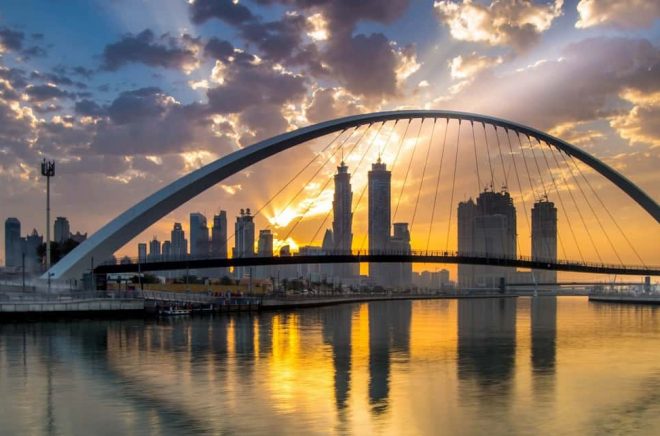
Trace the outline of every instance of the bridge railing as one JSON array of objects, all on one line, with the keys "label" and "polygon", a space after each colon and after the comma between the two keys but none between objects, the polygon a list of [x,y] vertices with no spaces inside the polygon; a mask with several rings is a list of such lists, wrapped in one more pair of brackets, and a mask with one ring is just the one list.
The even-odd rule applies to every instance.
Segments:
[{"label": "bridge railing", "polygon": [[[349,251],[343,250],[325,250],[317,254],[321,256],[354,256],[358,257],[369,256],[410,256],[414,258],[455,258],[459,257],[484,259],[496,261],[512,261],[539,262],[557,265],[578,265],[597,268],[613,268],[634,270],[647,269],[659,270],[660,267],[645,265],[627,265],[597,262],[589,262],[574,260],[545,258],[529,256],[504,256],[497,253],[444,250],[353,250]],[[206,255],[195,255],[188,254],[182,255],[148,256],[144,258],[132,257],[125,257],[121,259],[108,259],[99,265],[113,265],[130,264],[134,265],[149,264],[156,264],[162,262],[189,262],[201,260],[224,259],[216,256]],[[308,254],[293,253],[291,257],[305,256]],[[282,257],[274,254],[268,258]],[[250,257],[260,257],[256,254]],[[185,265],[182,269],[186,269]]]}]

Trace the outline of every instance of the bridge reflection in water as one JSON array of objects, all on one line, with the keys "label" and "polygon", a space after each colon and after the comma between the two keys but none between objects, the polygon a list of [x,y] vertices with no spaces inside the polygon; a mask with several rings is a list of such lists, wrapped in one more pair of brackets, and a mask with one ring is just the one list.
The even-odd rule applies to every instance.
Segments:
[{"label": "bridge reflection in water", "polygon": [[[660,386],[656,356],[643,350],[660,346],[660,313],[652,308],[617,307],[603,310],[581,298],[523,298],[363,303],[293,311],[156,321],[140,320],[0,325],[0,420],[9,433],[93,431],[109,424],[120,433],[195,431],[214,433],[264,432],[362,432],[431,433],[441,427],[447,432],[527,432],[532,424],[546,431],[582,432],[597,424],[614,430],[633,400],[640,419],[625,425],[642,431],[660,423],[656,402],[644,394],[646,385]],[[591,397],[577,416],[573,401],[583,396]],[[626,374],[620,374],[621,365],[629,365]],[[615,388],[618,396],[604,395]],[[592,369],[594,360],[599,362],[597,372]]]}]

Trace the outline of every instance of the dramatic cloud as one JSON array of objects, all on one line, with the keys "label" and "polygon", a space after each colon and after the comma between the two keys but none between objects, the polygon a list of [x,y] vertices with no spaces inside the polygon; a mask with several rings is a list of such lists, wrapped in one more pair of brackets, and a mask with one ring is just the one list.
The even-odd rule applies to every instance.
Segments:
[{"label": "dramatic cloud", "polygon": [[306,81],[302,76],[292,74],[282,69],[276,68],[267,63],[232,62],[224,71],[221,85],[215,88],[209,89],[207,94],[211,111],[222,114],[241,112],[251,106],[256,105],[281,105],[285,103],[300,100],[306,93]]},{"label": "dramatic cloud", "polygon": [[332,119],[339,117],[357,114],[365,111],[365,107],[361,105],[358,98],[347,93],[341,89],[337,88],[329,88],[325,89],[319,89],[314,92],[311,101],[306,108],[306,116],[309,121],[315,123]]},{"label": "dramatic cloud", "polygon": [[628,140],[632,144],[642,143],[649,144],[656,147],[660,147],[660,84],[658,84],[658,89],[654,92],[645,93],[634,89],[626,89],[620,95],[621,98],[633,104],[633,108],[629,112],[613,117],[610,121],[610,125],[618,132],[620,136]]},{"label": "dramatic cloud", "polygon": [[475,52],[472,53],[464,56],[462,55],[455,57],[449,62],[450,71],[452,79],[469,79],[483,71],[501,63],[503,58],[499,57],[480,56]]},{"label": "dramatic cloud", "polygon": [[191,18],[194,23],[200,24],[212,18],[216,18],[233,25],[239,24],[254,18],[249,9],[241,4],[237,1],[229,0],[196,0],[190,5],[191,14]]},{"label": "dramatic cloud", "polygon": [[469,0],[459,3],[452,0],[444,0],[433,3],[442,22],[447,25],[453,38],[459,40],[485,43],[492,46],[508,45],[519,51],[527,50],[538,41],[540,34],[549,29],[554,19],[561,15],[563,0],[559,0],[546,4],[537,4],[530,0],[496,0],[487,5]]},{"label": "dramatic cloud", "polygon": [[615,0],[580,0],[577,6],[580,18],[576,24],[576,28],[586,28],[601,25],[606,25],[623,28],[630,28],[649,27],[660,18],[660,3],[656,0],[629,0],[625,1]]},{"label": "dramatic cloud", "polygon": [[102,55],[103,62],[101,67],[107,70],[115,70],[129,63],[141,63],[149,66],[178,69],[188,71],[197,65],[197,60],[195,55],[196,45],[200,42],[186,35],[179,40],[165,34],[157,38],[151,30],[147,29],[136,35],[130,34],[124,35],[120,41],[106,46]]},{"label": "dramatic cloud", "polygon": [[23,32],[15,31],[5,27],[0,28],[0,53],[10,50],[13,51],[18,51],[22,49],[23,43],[25,37]]},{"label": "dramatic cloud", "polygon": [[490,75],[462,90],[447,104],[459,104],[462,109],[495,114],[510,119],[518,120],[542,129],[548,129],[567,122],[577,122],[608,118],[621,113],[624,102],[618,97],[625,89],[634,89],[648,93],[660,89],[658,69],[660,65],[660,49],[646,40],[618,38],[593,38],[570,45],[564,50],[560,60],[546,61],[510,74],[499,76]]},{"label": "dramatic cloud", "polygon": [[31,101],[41,102],[52,99],[64,97],[71,97],[71,94],[67,92],[62,90],[56,86],[52,84],[45,84],[43,85],[29,85],[25,90],[25,92],[28,96]]}]

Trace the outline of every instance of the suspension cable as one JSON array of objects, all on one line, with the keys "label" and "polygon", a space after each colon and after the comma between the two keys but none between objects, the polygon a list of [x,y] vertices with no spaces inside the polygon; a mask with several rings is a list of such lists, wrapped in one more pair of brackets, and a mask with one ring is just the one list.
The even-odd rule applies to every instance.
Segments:
[{"label": "suspension cable", "polygon": [[600,228],[618,260],[622,265],[624,264],[619,254],[606,231],[600,219],[596,213],[593,207],[586,194],[582,188],[568,161],[564,155],[561,152],[560,155],[568,168],[572,178],[578,187],[588,206],[591,212],[594,216]]},{"label": "suspension cable", "polygon": [[[377,138],[382,128],[386,122],[383,122],[378,129],[375,134],[372,138],[361,157],[356,166],[353,170],[353,173],[356,174],[366,156],[371,149]],[[311,245],[316,238],[321,229],[323,228],[329,217],[333,211],[332,207],[328,212],[311,239],[309,245]],[[343,240],[344,233],[342,233],[341,237]]]},{"label": "suspension cable", "polygon": [[[284,238],[279,241],[283,242],[286,241],[298,225],[306,215],[311,209],[312,205],[316,203],[321,194],[323,193],[330,182],[334,178],[334,174],[331,174],[314,199],[314,201],[310,202],[303,214],[299,215],[295,223],[289,230]],[[351,155],[355,149],[358,143],[363,139],[367,132],[371,127],[373,123],[370,123],[364,131],[360,137],[353,145],[347,156]]]},{"label": "suspension cable", "polygon": [[[531,236],[531,227],[527,210],[525,198],[522,184],[520,178],[519,173],[514,154],[508,129],[504,129],[506,135],[510,156],[513,163],[514,169],[523,207],[523,215],[527,224],[528,230]],[[495,130],[499,142],[499,136],[497,133],[497,126],[494,126]]]},{"label": "suspension cable", "polygon": [[[408,123],[405,129],[400,141],[398,149],[391,167],[391,173],[393,174],[395,168],[398,161],[399,156],[404,144],[406,135],[410,125],[412,124],[412,119],[408,119]],[[364,235],[362,240],[360,244],[359,250],[362,251],[367,240],[368,234],[368,229]],[[368,186],[368,181],[367,184]]]},{"label": "suspension cable", "polygon": [[597,192],[582,171],[580,167],[572,156],[570,156],[570,160],[571,160],[581,176],[585,181],[594,195],[608,215],[619,231],[638,259],[643,266],[646,267],[646,265],[641,257],[622,229],[619,225],[610,211],[605,205],[601,198],[597,193]]},{"label": "suspension cable", "polygon": [[453,202],[454,196],[455,184],[457,168],[458,156],[458,151],[460,139],[461,121],[459,118],[458,123],[458,129],[456,142],[456,146],[455,161],[453,175],[451,195],[450,199],[449,208],[448,226],[447,231],[446,239],[445,252],[448,252],[449,236],[451,227],[452,215]]},{"label": "suspension cable", "polygon": [[396,218],[400,203],[405,187],[415,154],[417,145],[419,140],[419,136],[421,132],[425,119],[421,119],[420,126],[417,135],[416,135],[412,154],[407,168],[402,186],[398,197],[397,202],[394,213],[392,217],[392,222],[396,221]]},{"label": "suspension cable", "polygon": [[473,121],[470,121],[472,133],[475,162],[476,173],[477,177],[478,187],[477,193],[478,195],[481,191],[483,187],[481,180],[478,162],[476,140],[474,130]]},{"label": "suspension cable", "polygon": [[[253,215],[253,218],[257,216],[283,192],[302,174],[324,153],[329,150],[332,145],[336,142],[339,137],[345,133],[347,129],[343,129],[340,133],[333,138],[320,152],[316,153],[312,159],[292,178],[275,194],[268,199],[266,203],[259,208]],[[306,182],[298,193],[293,198],[297,197],[318,173],[329,161],[358,128],[356,126],[353,131],[339,146],[335,151],[331,153],[310,179]],[[235,232],[234,231],[227,240],[227,243],[235,237]],[[270,228],[271,224],[269,223],[266,228],[266,229]],[[280,213],[277,218],[282,214]],[[282,210],[286,210],[286,207]]]},{"label": "suspension cable", "polygon": [[436,185],[432,210],[431,220],[429,226],[429,230],[427,242],[426,247],[426,251],[428,252],[431,237],[435,211],[436,207],[441,174],[446,142],[448,127],[449,120],[447,117],[443,138],[442,149],[441,154],[440,163],[437,176]]},{"label": "suspension cable", "polygon": [[[555,168],[559,169],[559,173],[562,182],[564,186],[573,200],[574,203],[576,203],[566,180],[561,171],[561,167],[555,155],[554,149],[551,148],[551,154],[555,163]],[[564,211],[568,225],[579,253],[581,259],[583,263],[585,262],[584,257],[581,250],[573,229],[570,219],[569,219],[564,205],[562,201],[562,208]],[[580,214],[579,208],[577,213]],[[560,200],[561,202],[561,195]]]},{"label": "suspension cable", "polygon": [[[508,180],[506,167],[505,165],[499,138],[496,127],[494,127],[495,130],[498,149],[501,164],[502,168],[504,181],[506,189],[508,190]],[[482,123],[487,150],[489,148],[486,129],[486,124]]]},{"label": "suspension cable", "polygon": [[437,120],[437,118],[434,118],[430,138],[428,144],[426,156],[424,163],[423,168],[420,184],[410,225],[410,233],[411,235],[417,211],[422,188],[426,170],[429,158],[431,146],[433,141],[434,134]]},{"label": "suspension cable", "polygon": [[[549,174],[551,179],[552,184],[559,200],[561,202],[560,192],[554,176],[551,169],[550,165],[544,150],[545,148],[541,146],[541,153],[543,156]],[[562,253],[563,258],[568,260],[568,255],[561,236],[561,232],[557,231],[557,235]],[[561,208],[564,208],[563,203]],[[538,138],[537,139],[538,142]]]}]

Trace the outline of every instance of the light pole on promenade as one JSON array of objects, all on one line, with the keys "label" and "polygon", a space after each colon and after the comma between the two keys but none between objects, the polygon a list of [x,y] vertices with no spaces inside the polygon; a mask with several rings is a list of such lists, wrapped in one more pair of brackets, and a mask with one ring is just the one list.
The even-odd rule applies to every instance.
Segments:
[{"label": "light pole on promenade", "polygon": [[46,195],[46,261],[46,269],[48,280],[48,290],[50,293],[51,281],[51,276],[49,272],[51,261],[50,231],[50,178],[55,176],[55,161],[48,161],[44,158],[41,164],[41,174],[46,177],[47,182],[46,187],[47,188]]}]

